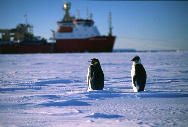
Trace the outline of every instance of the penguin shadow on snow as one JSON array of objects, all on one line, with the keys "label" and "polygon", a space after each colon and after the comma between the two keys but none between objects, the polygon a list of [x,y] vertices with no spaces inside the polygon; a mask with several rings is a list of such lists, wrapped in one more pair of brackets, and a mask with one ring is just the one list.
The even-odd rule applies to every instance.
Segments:
[{"label": "penguin shadow on snow", "polygon": [[54,102],[56,101],[50,101],[45,103],[39,104],[38,105],[38,106],[47,107],[53,107],[53,106],[57,107],[72,106],[90,106],[90,104],[86,102],[75,99],[72,99],[70,100]]},{"label": "penguin shadow on snow", "polygon": [[123,118],[124,116],[114,114],[110,114],[98,113],[93,113],[90,115],[86,116],[86,117],[98,119],[102,118],[105,119],[110,119]]},{"label": "penguin shadow on snow", "polygon": [[41,88],[39,87],[25,87],[21,88],[0,88],[0,93],[3,93],[12,92],[10,93],[19,91],[23,90],[21,91],[30,90],[41,90]]},{"label": "penguin shadow on snow", "polygon": [[188,97],[188,94],[180,93],[171,92],[169,91],[170,92],[162,91],[153,91],[148,90],[144,91],[137,93],[134,92],[133,94],[135,97],[144,98],[177,98]]},{"label": "penguin shadow on snow", "polygon": [[53,79],[51,80],[46,80],[38,82],[36,82],[32,85],[39,86],[47,86],[53,84],[69,84],[75,82],[70,80],[64,79]]}]

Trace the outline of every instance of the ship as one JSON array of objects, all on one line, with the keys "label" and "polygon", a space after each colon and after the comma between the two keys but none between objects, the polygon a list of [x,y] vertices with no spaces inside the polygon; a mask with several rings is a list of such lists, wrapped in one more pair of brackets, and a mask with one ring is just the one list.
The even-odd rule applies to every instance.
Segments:
[{"label": "ship", "polygon": [[87,15],[86,19],[83,19],[78,16],[77,17],[71,16],[69,12],[71,8],[71,3],[69,2],[64,1],[64,4],[63,9],[65,12],[65,14],[61,21],[56,21],[58,28],[56,32],[52,30],[54,43],[49,43],[46,39],[38,37],[38,38],[33,35],[32,30],[33,26],[29,24],[20,24],[14,29],[0,29],[0,33],[2,34],[2,38],[0,38],[0,53],[54,53],[77,52],[112,52],[116,37],[112,35],[111,14],[110,12],[109,17],[109,31],[108,35],[101,35],[96,27],[92,18],[92,14],[88,17],[88,8],[87,11]]},{"label": "ship", "polygon": [[15,27],[17,28],[9,29],[0,29],[0,33],[2,33],[0,40],[0,53],[3,54],[7,54],[12,53],[10,54],[19,53],[47,53],[52,52],[53,45],[47,42],[47,40],[38,36],[34,36],[33,31],[32,33],[33,26],[29,24],[20,24]]},{"label": "ship", "polygon": [[[56,34],[56,43],[55,52],[59,52],[63,51],[68,52],[112,52],[114,44],[115,38],[115,36],[112,36],[112,31],[111,20],[109,20],[109,35],[107,36],[101,36],[97,28],[94,24],[94,21],[92,20],[92,16],[89,17],[88,14],[88,10],[86,19],[82,19],[79,17],[79,13],[78,12],[78,16],[76,19],[74,16],[70,16],[69,11],[71,7],[71,3],[69,1],[68,3],[64,2],[64,6],[63,9],[65,10],[65,14],[62,20],[57,22],[58,28],[58,30]],[[109,16],[109,19],[111,19],[111,13]]]}]

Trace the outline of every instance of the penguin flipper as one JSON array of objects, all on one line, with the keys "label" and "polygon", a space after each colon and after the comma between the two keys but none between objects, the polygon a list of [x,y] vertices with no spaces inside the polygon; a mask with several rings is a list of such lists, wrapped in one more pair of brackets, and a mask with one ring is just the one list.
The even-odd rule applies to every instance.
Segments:
[{"label": "penguin flipper", "polygon": [[137,83],[136,76],[135,74],[133,77],[133,83],[136,88]]}]

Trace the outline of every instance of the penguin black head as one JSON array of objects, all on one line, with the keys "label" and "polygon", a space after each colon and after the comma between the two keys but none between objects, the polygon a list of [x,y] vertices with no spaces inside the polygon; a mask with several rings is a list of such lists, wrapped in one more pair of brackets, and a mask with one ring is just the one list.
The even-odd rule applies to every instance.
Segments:
[{"label": "penguin black head", "polygon": [[88,61],[92,63],[90,64],[99,64],[100,66],[100,63],[98,59],[94,58],[92,59],[90,60],[92,61]]},{"label": "penguin black head", "polygon": [[142,62],[141,61],[140,57],[139,56],[135,56],[131,61],[138,63]]}]

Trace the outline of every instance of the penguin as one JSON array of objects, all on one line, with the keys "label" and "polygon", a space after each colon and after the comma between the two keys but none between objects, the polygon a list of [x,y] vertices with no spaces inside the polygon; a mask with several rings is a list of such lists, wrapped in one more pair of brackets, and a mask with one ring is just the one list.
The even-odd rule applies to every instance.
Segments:
[{"label": "penguin", "polygon": [[92,62],[91,63],[88,69],[87,79],[88,87],[88,91],[93,90],[103,90],[104,86],[104,74],[101,67],[99,60],[95,58],[92,58],[94,59],[90,59],[92,60],[88,62]]},{"label": "penguin", "polygon": [[141,65],[141,60],[139,56],[135,56],[131,61],[133,61],[131,73],[132,80],[132,84],[134,92],[137,92],[144,91],[144,87],[145,89],[147,75],[145,70],[142,64]]}]

